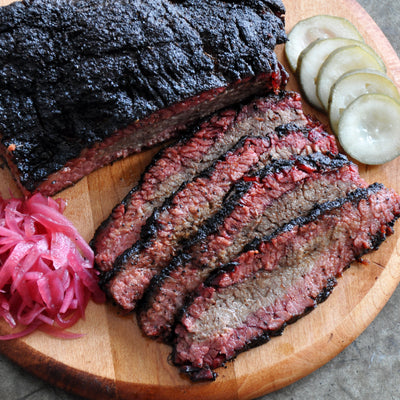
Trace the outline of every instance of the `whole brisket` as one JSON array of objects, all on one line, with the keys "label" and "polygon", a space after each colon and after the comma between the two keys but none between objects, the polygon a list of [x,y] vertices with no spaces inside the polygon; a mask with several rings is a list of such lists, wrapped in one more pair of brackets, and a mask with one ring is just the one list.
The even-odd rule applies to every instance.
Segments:
[{"label": "whole brisket", "polygon": [[107,271],[112,269],[115,259],[139,240],[142,227],[156,208],[161,206],[167,197],[179,189],[182,184],[191,180],[202,171],[211,166],[213,162],[231,148],[242,136],[249,135],[267,136],[279,125],[291,123],[297,126],[310,125],[310,122],[303,113],[300,96],[293,92],[284,92],[280,94],[259,98],[243,106],[227,109],[213,116],[177,142],[165,148],[155,157],[142,176],[139,182],[130,192],[121,203],[116,206],[109,218],[100,225],[95,234],[91,244],[95,252],[96,267],[101,271]]},{"label": "whole brisket", "polygon": [[299,217],[270,236],[255,240],[243,253],[208,279],[206,283],[198,288],[196,294],[187,306],[175,331],[176,335],[172,360],[194,380],[215,379],[214,369],[244,350],[268,341],[271,336],[281,333],[286,324],[299,318],[327,297],[336,283],[336,279],[350,263],[378,247],[385,237],[393,232],[392,226],[400,214],[400,197],[377,183],[366,189],[358,189],[344,198],[320,205],[307,217]]},{"label": "whole brisket", "polygon": [[278,0],[237,1],[207,0],[202,1],[184,0],[99,1],[93,0],[26,0],[0,8],[0,150],[24,193],[38,191],[50,195],[72,184],[95,169],[120,158],[167,140],[192,123],[213,112],[255,94],[277,91],[286,84],[287,75],[273,52],[275,45],[285,41],[283,4]]},{"label": "whole brisket", "polygon": [[168,265],[174,255],[185,245],[185,241],[194,235],[207,219],[213,216],[224,206],[225,198],[234,183],[240,180],[243,176],[264,166],[274,159],[287,159],[296,154],[308,154],[318,150],[327,153],[338,152],[331,137],[320,130],[320,125],[314,130],[286,127],[266,137],[255,137],[243,138],[236,146],[213,165],[199,175],[192,181],[184,185],[165,202],[161,208],[155,210],[144,226],[141,233],[141,239],[130,249],[117,258],[114,268],[103,280],[104,285],[115,302],[127,310],[132,310],[147,288],[151,279]]},{"label": "whole brisket", "polygon": [[344,196],[358,187],[367,186],[359,176],[357,167],[342,156],[332,159],[319,153],[315,153],[307,157],[298,157],[290,161],[277,161],[260,171],[256,176],[256,180],[242,181],[233,189],[221,212],[209,221],[198,233],[199,238],[194,238],[192,246],[185,245],[184,250],[173,259],[169,266],[153,279],[139,308],[138,318],[141,329],[148,336],[168,339],[176,316],[186,299],[207,277],[211,272],[238,255],[246,244],[257,238],[270,234],[283,225],[296,217],[308,214],[315,205]]}]

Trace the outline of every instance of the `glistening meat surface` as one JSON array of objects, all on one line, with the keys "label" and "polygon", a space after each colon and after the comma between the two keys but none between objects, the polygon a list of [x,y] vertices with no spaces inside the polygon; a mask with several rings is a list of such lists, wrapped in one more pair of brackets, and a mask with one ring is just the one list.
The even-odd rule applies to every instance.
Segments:
[{"label": "glistening meat surface", "polygon": [[191,1],[156,0],[124,1],[29,0],[0,8],[0,129],[1,141],[0,150],[24,193],[38,191],[50,195],[72,184],[95,169],[118,159],[169,139],[188,125],[213,112],[255,94],[277,91],[286,84],[287,75],[273,52],[275,45],[286,40],[284,28],[284,7],[280,0],[248,1],[221,1],[217,0]]},{"label": "glistening meat surface", "polygon": [[329,153],[337,151],[331,137],[321,132],[319,127],[310,131],[306,129],[299,135],[287,134],[296,128],[286,127],[280,131],[267,137],[261,137],[242,139],[236,149],[229,152],[212,166],[182,188],[153,213],[142,231],[142,239],[118,258],[112,271],[104,277],[104,285],[115,302],[127,310],[132,310],[147,288],[151,279],[163,269],[177,252],[184,245],[183,241],[191,237],[207,219],[213,216],[223,206],[224,198],[234,183],[253,170],[257,170],[269,163],[272,159],[289,158],[295,154],[308,154],[316,151],[320,151]]},{"label": "glistening meat surface", "polygon": [[290,161],[277,161],[260,171],[255,180],[239,182],[233,189],[222,210],[213,218],[208,221],[198,233],[199,239],[194,238],[192,246],[185,245],[183,249],[160,274],[154,277],[140,305],[138,312],[138,321],[143,332],[149,336],[168,340],[176,317],[186,298],[190,296],[197,286],[203,282],[211,272],[238,255],[248,243],[255,239],[272,233],[277,229],[300,215],[307,215],[315,205],[344,196],[358,187],[363,187],[367,185],[359,176],[357,167],[342,156],[332,159],[319,153],[315,153],[306,157],[297,157]]},{"label": "glistening meat surface", "polygon": [[156,209],[148,220],[142,231],[142,239],[118,258],[112,271],[110,281],[106,283],[108,291],[114,300],[126,310],[134,309],[137,301],[141,298],[152,277],[164,268],[179,248],[180,242],[194,234],[207,218],[215,214],[222,205],[224,198],[234,183],[251,170],[269,161],[270,157],[270,139],[263,137],[245,137],[219,160],[189,183],[185,184],[158,209]]},{"label": "glistening meat surface", "polygon": [[386,236],[392,233],[392,226],[400,214],[400,197],[377,183],[365,189],[358,189],[346,197],[319,206],[306,218],[301,217],[285,226],[274,234],[261,240],[255,240],[248,250],[213,276],[197,290],[197,294],[188,305],[175,331],[176,336],[172,360],[194,379],[215,379],[215,374],[212,370],[245,349],[262,343],[284,328],[286,324],[303,315],[327,297],[335,284],[335,280],[352,261],[373,250],[377,249]]},{"label": "glistening meat surface", "polygon": [[[103,222],[97,230],[91,243],[95,253],[96,267],[103,272],[112,269],[115,259],[139,240],[141,229],[156,208],[162,205],[166,198],[179,189],[182,184],[191,180],[202,171],[211,166],[213,162],[231,148],[242,137],[248,135],[269,136],[277,126],[290,123],[300,127],[312,124],[303,113],[300,95],[293,92],[284,92],[278,95],[271,95],[253,100],[248,104],[227,109],[213,116],[176,143],[165,148],[156,156],[143,174],[139,182],[130,192],[121,203],[116,206],[109,218]],[[334,152],[334,142],[332,137],[332,151]]]}]

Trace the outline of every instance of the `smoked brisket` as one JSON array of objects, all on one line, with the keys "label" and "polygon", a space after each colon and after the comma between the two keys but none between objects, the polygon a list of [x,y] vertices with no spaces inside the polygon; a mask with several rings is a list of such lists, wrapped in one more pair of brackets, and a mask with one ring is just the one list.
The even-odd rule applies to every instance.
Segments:
[{"label": "smoked brisket", "polygon": [[[108,219],[103,222],[97,230],[91,244],[95,253],[96,267],[103,272],[112,269],[115,259],[139,240],[141,229],[156,208],[161,206],[167,197],[179,189],[182,184],[191,180],[202,171],[211,166],[213,162],[231,148],[242,137],[246,135],[268,136],[278,126],[289,123],[297,126],[312,125],[302,111],[301,99],[298,93],[290,92],[284,92],[280,94],[256,99],[245,105],[227,109],[213,116],[177,142],[165,148],[156,156],[143,174],[139,182],[130,192],[121,203],[116,206]],[[332,136],[332,151],[335,149]]]},{"label": "smoked brisket", "polygon": [[168,140],[202,117],[256,94],[278,91],[286,85],[287,74],[279,63],[273,51],[276,45],[286,40],[284,28],[284,7],[280,0],[237,1],[207,0],[200,1],[184,0],[99,1],[95,0],[25,0],[0,8],[0,150],[24,193],[38,191],[51,195],[72,184],[92,171],[115,160]]},{"label": "smoked brisket", "polygon": [[194,380],[214,379],[216,375],[214,370],[244,350],[268,341],[272,336],[280,333],[287,324],[299,318],[328,296],[345,268],[365,254],[378,248],[382,241],[393,232],[392,226],[400,214],[400,196],[378,184],[374,184],[367,188],[357,189],[346,197],[317,206],[309,216],[295,219],[269,236],[255,240],[238,257],[209,277],[207,281],[197,289],[196,294],[188,303],[175,330],[175,339],[172,361]]},{"label": "smoked brisket", "polygon": [[184,244],[184,241],[193,236],[206,220],[218,212],[224,205],[225,198],[232,186],[244,176],[263,167],[274,159],[288,159],[296,154],[307,154],[317,151],[331,154],[338,151],[331,137],[320,130],[320,126],[314,129],[298,128],[289,126],[265,137],[250,137],[241,139],[235,147],[199,175],[192,181],[182,185],[180,189],[164,202],[163,206],[155,210],[141,230],[141,239],[130,249],[117,258],[113,269],[103,278],[103,284],[114,301],[126,310],[133,310],[147,288],[151,279],[170,263],[172,258]]},{"label": "smoked brisket", "polygon": [[184,250],[173,259],[169,266],[153,279],[139,308],[138,319],[141,329],[147,336],[168,339],[176,316],[186,299],[207,277],[211,272],[238,255],[247,244],[254,239],[270,234],[289,221],[301,215],[307,215],[315,205],[344,196],[358,187],[366,186],[365,182],[360,178],[357,167],[342,156],[332,159],[319,153],[306,157],[301,156],[289,161],[277,161],[260,171],[252,180],[239,182],[233,189],[222,210],[199,231],[192,246],[185,245]]},{"label": "smoked brisket", "polygon": [[275,46],[286,41],[282,0],[113,0],[25,0],[0,8],[0,152],[25,195],[38,191],[51,196],[100,167],[174,138],[174,142],[159,152],[136,185],[97,230],[91,243],[102,288],[123,310],[132,311],[138,305],[138,321],[145,334],[173,344],[172,362],[195,381],[216,379],[215,369],[245,350],[265,342],[327,298],[341,273],[354,261],[379,247],[400,215],[400,196],[380,184],[368,185],[361,179],[356,166],[339,154],[334,137],[326,132],[320,123],[303,114],[299,94],[283,91],[289,77],[274,53]]}]

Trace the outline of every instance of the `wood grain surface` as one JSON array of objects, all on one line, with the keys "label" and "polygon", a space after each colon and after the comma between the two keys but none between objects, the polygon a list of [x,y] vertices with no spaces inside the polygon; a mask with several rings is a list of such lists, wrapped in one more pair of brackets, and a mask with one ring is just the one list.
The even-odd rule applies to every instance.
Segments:
[{"label": "wood grain surface", "polygon": [[[383,307],[396,287],[400,279],[399,247],[400,227],[396,227],[396,233],[382,245],[379,251],[366,257],[367,264],[354,263],[344,274],[329,299],[308,315],[286,329],[283,335],[262,346],[242,354],[224,368],[218,369],[219,377],[215,382],[194,384],[182,377],[168,361],[169,347],[152,341],[142,336],[132,316],[123,316],[109,304],[103,305],[89,304],[86,319],[75,326],[72,331],[86,333],[83,338],[71,341],[51,338],[41,333],[36,333],[24,339],[0,343],[0,351],[31,372],[64,389],[91,399],[214,399],[252,399],[285,386],[310,373],[331,359],[355,339],[368,325]],[[57,196],[67,200],[66,216],[72,221],[86,239],[90,240],[96,228],[134,184],[156,149],[129,158],[97,171]],[[384,59],[391,78],[400,86],[400,60],[379,28],[355,0],[328,1],[324,0],[283,0],[287,9],[286,22],[288,30],[300,19],[317,14],[329,14],[347,17],[356,25],[366,40]],[[370,183],[377,181],[400,192],[400,180],[397,172],[400,167],[400,158],[382,166],[360,166],[361,175]],[[8,198],[10,191],[16,196],[20,194],[7,169],[0,169],[0,194]],[[324,123],[327,117],[304,104],[305,111],[318,116]],[[299,90],[295,78],[291,76],[289,89]],[[10,332],[5,323],[0,323],[0,333]],[[277,51],[280,60],[285,63],[282,45]],[[1,6],[10,2],[0,0]]]}]

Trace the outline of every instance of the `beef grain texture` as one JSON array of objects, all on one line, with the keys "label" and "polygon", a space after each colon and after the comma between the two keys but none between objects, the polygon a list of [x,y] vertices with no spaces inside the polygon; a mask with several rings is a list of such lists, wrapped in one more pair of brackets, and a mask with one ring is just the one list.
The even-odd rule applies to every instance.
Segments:
[{"label": "beef grain texture", "polygon": [[[167,147],[154,157],[153,161],[142,175],[140,181],[128,194],[123,201],[114,208],[110,216],[97,229],[91,244],[95,254],[96,267],[103,272],[112,269],[116,257],[132,246],[139,240],[142,227],[153,212],[155,208],[160,207],[169,195],[178,190],[183,183],[191,180],[202,171],[211,166],[213,162],[231,148],[242,136],[249,135],[268,136],[278,126],[290,123],[298,126],[313,125],[303,113],[300,95],[294,92],[283,92],[283,93],[255,99],[247,104],[223,110],[202,123],[191,132],[177,142]],[[331,149],[334,153],[334,143]]]},{"label": "beef grain texture", "polygon": [[221,108],[259,92],[276,91],[285,85],[288,76],[273,54],[274,45],[285,41],[283,5],[279,0],[228,1],[210,0],[201,1],[145,0],[140,1],[56,0],[26,0],[0,8],[0,114],[1,152],[6,159],[15,178],[25,193],[37,191],[50,195],[75,182],[95,169],[120,158],[167,140],[187,125]]},{"label": "beef grain texture", "polygon": [[400,214],[400,196],[375,183],[366,189],[358,189],[344,198],[318,206],[310,216],[294,220],[269,237],[254,241],[245,252],[208,279],[206,283],[198,288],[196,294],[187,306],[175,331],[176,336],[172,360],[194,380],[215,379],[214,369],[240,352],[268,341],[271,336],[280,334],[286,324],[294,321],[312,309],[329,295],[336,283],[336,279],[350,263],[371,251],[377,249],[386,236],[393,232],[393,224]]},{"label": "beef grain texture", "polygon": [[290,126],[266,137],[251,137],[240,140],[237,145],[214,164],[200,174],[192,181],[184,185],[165,202],[162,207],[156,209],[144,226],[141,233],[141,240],[117,258],[113,270],[102,279],[105,288],[114,301],[126,310],[133,310],[147,288],[152,278],[168,265],[172,258],[198,230],[206,220],[214,215],[224,206],[225,200],[232,186],[244,176],[253,172],[270,163],[275,159],[288,159],[296,154],[309,154],[315,151],[326,153],[338,152],[336,146],[332,141],[332,137],[320,131],[320,126],[310,132],[306,129],[296,128],[301,134],[290,134],[294,128]]},{"label": "beef grain texture", "polygon": [[360,178],[357,167],[341,155],[333,159],[318,152],[306,157],[300,156],[288,161],[277,161],[258,172],[256,180],[239,182],[233,189],[221,212],[207,222],[197,235],[201,237],[191,246],[183,246],[184,250],[173,259],[168,267],[153,279],[138,310],[138,321],[143,332],[148,336],[168,341],[175,319],[186,298],[206,279],[209,274],[238,255],[249,242],[269,234],[298,216],[307,215],[315,205],[344,196],[359,187],[365,187],[366,183]]}]

